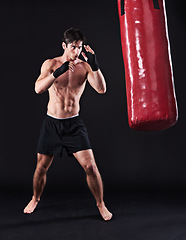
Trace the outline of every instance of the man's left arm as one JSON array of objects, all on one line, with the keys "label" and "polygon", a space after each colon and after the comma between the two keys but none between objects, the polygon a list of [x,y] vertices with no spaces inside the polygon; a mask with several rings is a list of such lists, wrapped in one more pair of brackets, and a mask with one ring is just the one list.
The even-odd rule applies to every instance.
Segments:
[{"label": "man's left arm", "polygon": [[86,51],[86,55],[83,51],[82,54],[82,55],[89,65],[90,65],[87,70],[88,70],[87,79],[90,84],[98,93],[102,94],[106,92],[106,83],[103,75],[99,67],[99,65],[97,61],[95,53],[90,47],[91,46],[84,46],[84,47]]}]

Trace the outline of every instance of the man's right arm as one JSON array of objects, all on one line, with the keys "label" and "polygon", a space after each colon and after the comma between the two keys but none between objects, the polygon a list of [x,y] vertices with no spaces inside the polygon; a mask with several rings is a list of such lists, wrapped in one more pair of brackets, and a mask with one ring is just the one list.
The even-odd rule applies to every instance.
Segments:
[{"label": "man's right arm", "polygon": [[53,60],[46,60],[43,64],[41,68],[41,72],[40,75],[37,80],[35,84],[35,89],[36,93],[40,94],[48,90],[54,82],[56,78],[58,78],[61,74],[65,73],[69,68],[72,72],[74,68],[74,66],[73,62],[66,61],[58,68],[53,72],[53,68],[56,63],[56,60],[52,59]]},{"label": "man's right arm", "polygon": [[53,74],[52,67],[54,66],[55,62],[55,60],[53,60],[49,59],[44,62],[41,68],[41,72],[40,75],[36,81],[35,86],[35,92],[38,94],[40,94],[48,90],[54,82],[56,78],[55,78]]}]

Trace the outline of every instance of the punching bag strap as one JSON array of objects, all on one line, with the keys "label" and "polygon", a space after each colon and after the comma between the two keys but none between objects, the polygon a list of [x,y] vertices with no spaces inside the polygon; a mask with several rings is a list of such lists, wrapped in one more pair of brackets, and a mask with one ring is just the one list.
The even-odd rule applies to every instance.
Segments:
[{"label": "punching bag strap", "polygon": [[[122,0],[120,1],[121,7],[121,16],[125,14],[125,4],[124,0]],[[156,9],[160,9],[158,0],[153,0],[154,8]]]},{"label": "punching bag strap", "polygon": [[154,8],[156,9],[160,9],[158,0],[153,0]]},{"label": "punching bag strap", "polygon": [[125,5],[124,0],[122,0],[120,1],[121,7],[121,16],[125,14]]}]

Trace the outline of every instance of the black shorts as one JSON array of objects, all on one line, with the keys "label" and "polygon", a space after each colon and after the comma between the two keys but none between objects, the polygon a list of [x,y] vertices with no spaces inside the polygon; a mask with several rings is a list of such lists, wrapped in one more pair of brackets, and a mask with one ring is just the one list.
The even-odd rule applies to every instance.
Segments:
[{"label": "black shorts", "polygon": [[71,157],[73,152],[74,153],[82,150],[91,149],[90,141],[89,140],[87,130],[83,122],[79,116],[73,117],[74,118],[62,119],[57,119],[47,115],[45,116],[41,129],[37,147],[37,151],[38,153],[50,155],[57,156],[61,157],[62,155],[63,148],[65,148],[67,152]]}]

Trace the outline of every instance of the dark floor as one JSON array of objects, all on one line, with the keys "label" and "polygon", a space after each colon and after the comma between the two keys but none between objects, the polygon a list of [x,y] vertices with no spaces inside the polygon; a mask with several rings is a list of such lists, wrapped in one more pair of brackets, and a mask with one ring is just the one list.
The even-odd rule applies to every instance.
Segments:
[{"label": "dark floor", "polygon": [[73,239],[80,240],[119,240],[117,239],[127,240],[186,240],[186,195],[181,192],[161,191],[143,192],[137,193],[137,191],[119,193],[119,192],[108,193],[105,197],[108,207],[114,214],[113,220],[109,222],[104,222],[100,217],[93,198],[90,193],[65,193],[58,195],[51,192],[45,193],[38,207],[34,213],[30,215],[26,215],[21,212],[30,199],[27,193],[21,192],[1,191],[0,204],[0,240],[45,240],[49,239],[54,240],[62,239],[69,240]]}]

